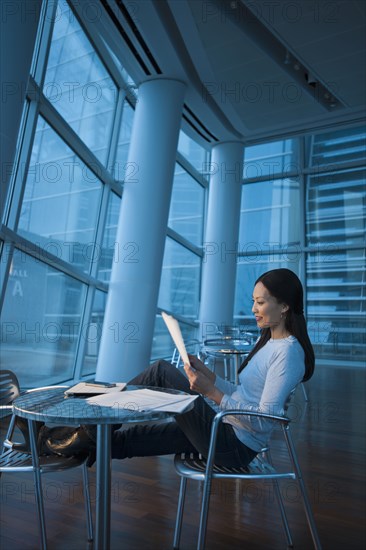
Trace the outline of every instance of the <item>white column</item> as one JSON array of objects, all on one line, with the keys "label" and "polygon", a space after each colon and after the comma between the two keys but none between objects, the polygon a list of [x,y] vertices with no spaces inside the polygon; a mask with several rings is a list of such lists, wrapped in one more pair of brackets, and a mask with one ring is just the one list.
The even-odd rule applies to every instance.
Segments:
[{"label": "white column", "polygon": [[0,48],[1,56],[0,60],[1,82],[0,121],[0,136],[1,140],[0,147],[1,170],[0,191],[0,220],[2,215],[13,165],[17,140],[27,85],[35,43],[41,8],[42,0],[28,0],[24,2],[3,2],[1,11],[0,24]]},{"label": "white column", "polygon": [[165,242],[176,155],[185,89],[185,84],[177,80],[161,78],[144,82],[140,87],[133,125],[128,161],[127,179],[124,186],[117,236],[116,256],[113,263],[97,368],[96,378],[105,381],[128,380],[149,365]]},{"label": "white column", "polygon": [[233,323],[237,256],[240,214],[242,176],[243,170],[243,144],[239,142],[229,142],[216,145],[213,149],[211,159],[211,175],[209,189],[208,209],[204,247],[204,260],[203,264],[200,312],[201,337],[204,339],[212,334],[215,325],[228,325]]}]

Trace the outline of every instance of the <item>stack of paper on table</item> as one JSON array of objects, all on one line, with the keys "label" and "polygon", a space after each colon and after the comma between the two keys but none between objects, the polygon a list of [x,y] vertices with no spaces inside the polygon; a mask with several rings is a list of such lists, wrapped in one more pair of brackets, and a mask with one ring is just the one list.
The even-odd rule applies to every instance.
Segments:
[{"label": "stack of paper on table", "polygon": [[92,404],[119,409],[126,409],[134,412],[161,411],[175,413],[182,413],[198,396],[185,395],[153,390],[145,388],[136,390],[126,391],[119,393],[111,393],[94,397],[87,398],[87,401]]}]

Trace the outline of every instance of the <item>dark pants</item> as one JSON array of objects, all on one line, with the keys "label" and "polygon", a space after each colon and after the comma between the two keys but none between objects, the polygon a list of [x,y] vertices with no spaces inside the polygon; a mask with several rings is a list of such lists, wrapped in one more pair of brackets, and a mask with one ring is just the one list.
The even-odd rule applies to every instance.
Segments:
[{"label": "dark pants", "polygon": [[[138,425],[125,429],[114,431],[112,435],[112,457],[121,459],[142,456],[153,456],[169,454],[198,452],[207,458],[209,446],[212,421],[216,413],[200,395],[194,402],[193,409],[183,414],[177,415],[174,422],[149,425]],[[198,395],[190,389],[188,380],[180,371],[171,364],[165,361],[158,361],[129,382],[130,384],[180,390],[191,394]],[[215,463],[225,466],[242,466],[247,464],[254,458],[257,453],[240,442],[230,424],[221,423],[218,433],[216,450]]]}]

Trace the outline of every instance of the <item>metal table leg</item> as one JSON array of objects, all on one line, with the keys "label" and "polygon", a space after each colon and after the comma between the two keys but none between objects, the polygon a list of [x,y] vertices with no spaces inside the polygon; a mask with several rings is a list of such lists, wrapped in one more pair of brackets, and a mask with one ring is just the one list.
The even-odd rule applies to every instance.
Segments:
[{"label": "metal table leg", "polygon": [[111,426],[107,424],[101,424],[97,426],[97,442],[96,485],[97,489],[96,502],[96,533],[95,550],[109,550],[110,546],[110,519],[111,497]]}]

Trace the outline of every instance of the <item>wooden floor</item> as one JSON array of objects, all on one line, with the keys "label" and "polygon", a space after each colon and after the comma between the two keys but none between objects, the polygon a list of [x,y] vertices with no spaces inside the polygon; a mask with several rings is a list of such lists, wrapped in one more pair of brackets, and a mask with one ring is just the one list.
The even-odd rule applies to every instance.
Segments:
[{"label": "wooden floor", "polygon": [[[298,391],[290,411],[294,439],[324,550],[365,550],[365,373],[359,369],[334,369],[320,366],[307,386],[309,401],[305,403],[302,392]],[[179,483],[170,456],[113,461],[111,550],[167,550],[172,548],[173,533]],[[211,502],[206,550],[243,550],[284,549],[286,545],[278,512],[270,485],[266,483],[221,482],[216,483]],[[77,469],[69,472],[43,476],[49,550],[90,550],[94,547],[87,543],[81,481],[81,470]],[[39,548],[38,530],[34,498],[32,476],[3,474],[0,484],[1,550],[30,550]],[[296,549],[307,550],[313,547],[301,504],[294,482],[285,480],[281,486]],[[182,550],[193,550],[195,546],[200,497],[200,484],[191,482],[188,495],[181,545]],[[95,501],[95,466],[89,472]],[[275,442],[282,461],[284,448]]]}]

